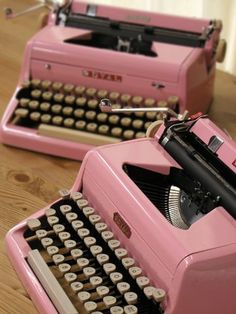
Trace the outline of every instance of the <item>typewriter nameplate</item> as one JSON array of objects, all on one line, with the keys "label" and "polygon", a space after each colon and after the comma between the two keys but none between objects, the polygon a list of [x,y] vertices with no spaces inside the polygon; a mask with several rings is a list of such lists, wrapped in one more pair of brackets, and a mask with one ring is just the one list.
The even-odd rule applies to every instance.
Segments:
[{"label": "typewriter nameplate", "polygon": [[116,82],[122,82],[122,76],[120,75],[108,73],[106,73],[98,71],[86,70],[82,70],[82,74],[83,76],[95,79],[99,79],[104,80]]},{"label": "typewriter nameplate", "polygon": [[113,216],[113,219],[116,224],[119,228],[124,234],[127,238],[130,238],[131,236],[131,230],[129,226],[125,221],[120,215],[118,212],[115,212]]}]

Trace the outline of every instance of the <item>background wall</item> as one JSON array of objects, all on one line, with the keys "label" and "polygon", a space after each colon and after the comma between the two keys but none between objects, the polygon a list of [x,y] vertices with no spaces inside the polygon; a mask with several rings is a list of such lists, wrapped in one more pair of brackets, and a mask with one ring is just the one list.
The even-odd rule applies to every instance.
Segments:
[{"label": "background wall", "polygon": [[227,50],[226,57],[223,64],[218,64],[218,68],[219,68],[228,72],[236,75],[236,0],[213,0],[180,0],[176,1],[172,0],[128,0],[94,0],[89,2],[100,3],[119,6],[133,8],[155,12],[167,13],[172,14],[187,16],[201,17],[215,19],[221,19],[223,22],[223,27],[222,38],[226,39],[228,45]]}]

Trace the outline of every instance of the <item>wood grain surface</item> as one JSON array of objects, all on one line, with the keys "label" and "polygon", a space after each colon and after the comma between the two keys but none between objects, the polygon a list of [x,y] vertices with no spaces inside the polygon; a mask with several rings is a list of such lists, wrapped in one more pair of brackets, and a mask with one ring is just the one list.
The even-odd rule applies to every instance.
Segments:
[{"label": "wood grain surface", "polygon": [[[4,236],[9,229],[35,211],[41,208],[58,197],[57,191],[62,187],[71,187],[79,169],[81,163],[60,158],[51,157],[45,155],[8,147],[0,144],[0,287],[1,291],[0,296],[0,313],[12,313],[10,314],[29,313],[33,314],[37,312],[17,277],[7,258],[4,246]],[[27,41],[36,31],[38,27],[38,12],[13,20],[9,21],[4,20],[2,12],[3,8],[7,6],[12,6],[16,11],[36,2],[29,0],[23,0],[19,1],[9,0],[0,0],[0,7],[0,118],[17,84],[24,48]],[[215,99],[210,111],[209,115],[218,125],[224,129],[236,140],[236,78],[228,74],[218,71],[217,74],[215,88]]]}]

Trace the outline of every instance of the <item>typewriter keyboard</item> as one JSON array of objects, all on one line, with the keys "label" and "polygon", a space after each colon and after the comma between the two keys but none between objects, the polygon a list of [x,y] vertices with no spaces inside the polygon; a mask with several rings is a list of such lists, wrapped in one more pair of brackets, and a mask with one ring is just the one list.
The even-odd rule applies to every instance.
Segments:
[{"label": "typewriter keyboard", "polygon": [[24,236],[31,249],[28,254],[27,261],[60,314],[90,313],[97,314],[105,313],[118,314],[152,313],[158,314],[162,313],[160,303],[165,299],[165,291],[152,285],[149,279],[131,256],[115,237],[101,217],[83,196],[79,191],[71,194],[65,192],[63,198],[54,204],[51,208],[46,208],[45,215],[38,219],[29,219]]},{"label": "typewriter keyboard", "polygon": [[117,92],[109,92],[106,90],[98,90],[92,87],[79,86],[75,86],[71,84],[63,84],[58,82],[44,81],[37,79],[25,82],[17,94],[17,99],[18,103],[14,113],[12,121],[14,124],[30,128],[36,129],[38,134],[83,143],[94,145],[100,145],[118,142],[122,140],[126,140],[145,137],[145,133],[149,125],[154,121],[160,117],[156,113],[150,112],[144,113],[144,112],[113,114],[102,113],[99,107],[99,103],[102,98],[109,98],[115,104],[114,107],[127,107],[131,106],[138,107],[151,107],[156,106],[176,108],[178,100],[176,96],[169,97],[167,101],[160,101],[150,98],[144,98],[140,96],[132,96],[129,94],[121,94]]}]

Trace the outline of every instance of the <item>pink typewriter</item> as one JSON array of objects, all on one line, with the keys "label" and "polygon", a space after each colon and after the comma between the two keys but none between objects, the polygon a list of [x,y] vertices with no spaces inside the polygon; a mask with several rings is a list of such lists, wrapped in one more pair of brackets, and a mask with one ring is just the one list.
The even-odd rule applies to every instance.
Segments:
[{"label": "pink typewriter", "polygon": [[7,250],[12,263],[39,312],[44,313],[76,314],[80,313],[105,314],[200,314],[235,314],[236,304],[236,201],[236,145],[205,116],[197,115],[188,119],[166,121],[152,138],[145,138],[109,145],[91,150],[86,156],[72,190],[62,190],[60,199],[39,211],[12,229],[6,237]]},{"label": "pink typewriter", "polygon": [[[187,109],[191,114],[197,111],[206,112],[212,100],[216,58],[216,49],[219,44],[221,25],[220,21],[179,17],[91,4],[78,1],[51,1],[54,5],[50,13],[46,25],[27,44],[18,85],[3,117],[0,128],[1,141],[9,145],[64,157],[81,160],[87,151],[95,145],[109,144],[126,140],[145,137],[146,128],[156,119],[156,113],[145,112],[109,116],[99,111],[98,104],[101,98],[108,97],[119,107],[129,106],[140,107],[166,106],[181,113]],[[12,10],[7,8],[6,13],[8,17],[14,17]]]}]

